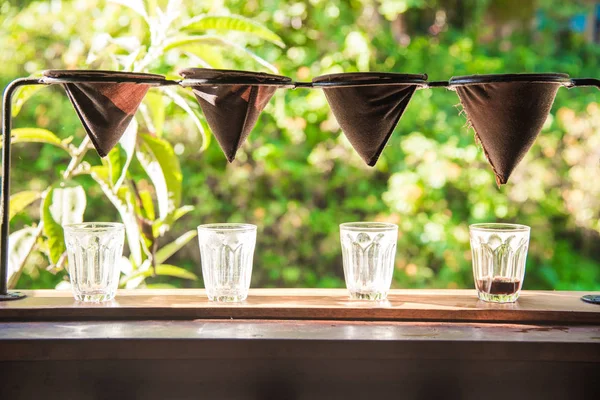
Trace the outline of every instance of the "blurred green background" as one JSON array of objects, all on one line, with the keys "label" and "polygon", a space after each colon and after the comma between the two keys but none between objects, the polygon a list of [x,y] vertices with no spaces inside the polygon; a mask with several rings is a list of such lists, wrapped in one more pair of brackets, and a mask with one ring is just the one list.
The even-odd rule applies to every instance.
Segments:
[{"label": "blurred green background", "polygon": [[[72,202],[85,202],[84,220],[129,220],[129,247],[138,249],[123,262],[123,287],[202,287],[199,253],[193,231],[198,224],[213,222],[249,222],[260,226],[252,280],[252,287],[344,287],[338,224],[346,221],[373,220],[396,222],[400,227],[393,286],[397,288],[472,288],[468,225],[477,222],[508,221],[531,225],[532,233],[524,289],[600,290],[600,92],[594,88],[560,89],[551,113],[539,137],[506,186],[497,188],[492,171],[459,110],[456,93],[442,89],[417,91],[375,168],[367,167],[344,138],[320,90],[278,90],[232,165],[227,163],[189,91],[177,89],[176,94],[153,91],[138,114],[136,150],[118,147],[108,161],[102,162],[83,140],[85,133],[63,91],[57,87],[19,95],[15,128],[38,128],[29,132],[36,138],[14,146],[12,193],[24,192],[21,209],[11,220],[13,251],[11,285],[20,288],[64,288],[67,277],[58,234],[47,227],[61,218],[51,206],[56,197],[46,188],[65,179]],[[303,82],[326,73],[365,71],[427,73],[430,80],[446,80],[452,76],[479,73],[563,72],[575,77],[600,77],[600,9],[595,2],[534,1],[418,0],[319,0],[145,1],[49,0],[45,1],[5,1],[0,7],[0,84],[47,69],[84,68],[134,70],[162,73],[174,78],[179,68],[201,66],[275,72]],[[147,161],[150,155],[160,168],[166,192]],[[178,199],[159,213],[163,192]],[[123,183],[107,173],[121,164]],[[150,152],[161,145],[170,160]],[[65,175],[69,162],[77,168]]]}]

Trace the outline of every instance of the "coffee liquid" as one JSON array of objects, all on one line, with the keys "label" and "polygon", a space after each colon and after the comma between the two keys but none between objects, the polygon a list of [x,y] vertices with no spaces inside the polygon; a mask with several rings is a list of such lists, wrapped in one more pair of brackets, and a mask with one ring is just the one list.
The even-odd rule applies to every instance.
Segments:
[{"label": "coffee liquid", "polygon": [[515,293],[519,290],[520,286],[520,280],[516,279],[507,278],[499,277],[494,277],[493,279],[488,277],[477,281],[477,287],[479,291],[495,295],[511,295]]}]

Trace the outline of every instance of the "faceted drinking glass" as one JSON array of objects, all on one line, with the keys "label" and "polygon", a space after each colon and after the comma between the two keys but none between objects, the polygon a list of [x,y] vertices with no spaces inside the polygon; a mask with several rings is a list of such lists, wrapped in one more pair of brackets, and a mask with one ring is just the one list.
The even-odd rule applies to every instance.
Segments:
[{"label": "faceted drinking glass", "polygon": [[105,223],[92,222],[88,223],[68,224],[63,227],[68,258],[68,269],[73,293],[76,300],[87,302],[99,302],[112,300],[115,296],[118,287],[120,272],[118,265],[118,261],[122,255],[124,240],[124,225],[120,223]]},{"label": "faceted drinking glass", "polygon": [[343,258],[343,265],[346,284],[352,299],[377,300],[382,300],[386,298],[390,288],[393,274],[398,232],[398,226],[390,223],[370,222],[356,222],[354,223],[344,223],[340,225],[340,235]]},{"label": "faceted drinking glass", "polygon": [[201,256],[202,272],[208,297],[211,301],[228,302],[240,302],[247,298],[250,285],[257,231],[257,227],[250,224],[223,223],[198,226],[198,234]]},{"label": "faceted drinking glass", "polygon": [[474,278],[479,299],[490,302],[496,302],[500,303],[515,302],[518,298],[523,282],[530,235],[530,227],[524,225],[495,223],[486,223],[482,224],[475,224],[470,226],[470,237]]}]

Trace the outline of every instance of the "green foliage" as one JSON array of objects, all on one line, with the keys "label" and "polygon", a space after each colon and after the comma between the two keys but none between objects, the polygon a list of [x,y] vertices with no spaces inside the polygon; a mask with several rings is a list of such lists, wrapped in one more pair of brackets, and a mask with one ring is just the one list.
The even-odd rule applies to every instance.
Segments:
[{"label": "green foliage", "polygon": [[[47,130],[53,137],[14,147],[14,191],[44,192],[54,181],[76,180],[87,193],[86,220],[120,220],[126,224],[128,248],[124,261],[122,284],[127,287],[202,287],[202,282],[185,273],[200,274],[195,228],[200,223],[233,221],[256,223],[259,229],[252,286],[265,287],[343,287],[338,223],[360,220],[395,221],[400,227],[394,287],[473,287],[467,224],[485,221],[514,221],[532,226],[525,289],[600,290],[600,183],[597,178],[600,137],[600,109],[597,90],[589,89],[560,90],[551,115],[537,141],[505,187],[496,188],[493,174],[459,111],[457,94],[443,89],[417,91],[375,169],[366,167],[342,134],[320,90],[278,90],[233,164],[228,165],[190,91],[171,87],[149,92],[124,140],[103,162],[88,154],[82,142],[83,130],[67,100],[56,91],[22,92],[17,97],[15,127]],[[179,67],[207,67],[270,71],[305,82],[321,74],[369,70],[429,74],[431,81],[471,73],[532,72],[565,72],[575,77],[598,76],[600,48],[567,29],[571,15],[592,10],[590,5],[544,0],[528,7],[504,7],[497,1],[438,1],[345,0],[290,2],[275,0],[209,2],[117,1],[61,2],[60,10],[45,0],[2,14],[2,83],[48,68],[98,68],[157,72],[176,79]],[[64,273],[38,254],[48,253],[47,236],[43,235],[23,267],[19,287],[51,287],[64,278]],[[12,229],[22,237],[20,249],[30,250],[40,216],[31,204],[12,217]]]},{"label": "green foliage", "polygon": [[181,201],[182,177],[178,159],[174,153],[173,148],[166,140],[146,134],[141,134],[140,138],[142,142],[138,149],[137,158],[143,166],[151,180],[156,190],[158,201],[159,217],[164,218],[179,206]]},{"label": "green foliage", "polygon": [[71,140],[72,138],[61,140],[53,133],[49,130],[37,128],[17,128],[12,131],[11,143],[47,143],[64,149],[68,149],[67,145]]},{"label": "green foliage", "polygon": [[[202,139],[201,151],[211,142],[198,113],[198,106],[190,94],[177,93],[169,88],[151,93],[144,99],[138,119],[132,122],[120,142],[101,163],[86,156],[91,147],[89,138],[84,138],[78,146],[71,145],[72,137],[63,140],[46,127],[51,121],[37,117],[38,128],[14,128],[12,138],[12,143],[30,143],[51,144],[66,152],[71,159],[65,170],[59,172],[59,183],[54,184],[42,194],[34,190],[23,191],[12,197],[12,217],[23,211],[40,197],[44,197],[35,234],[27,236],[31,229],[21,231],[15,246],[30,236],[34,238],[16,250],[12,285],[23,270],[37,274],[24,263],[31,252],[41,251],[46,255],[48,264],[45,268],[56,273],[63,271],[65,266],[63,224],[77,220],[82,221],[88,194],[82,185],[104,195],[118,213],[126,228],[129,256],[121,261],[124,276],[122,284],[133,288],[145,284],[146,279],[161,275],[196,281],[196,275],[184,269],[163,263],[196,236],[195,230],[174,238],[162,249],[158,241],[170,231],[173,224],[194,208],[182,204],[182,175],[179,160],[171,144],[161,136],[167,127],[178,132],[178,113],[173,111],[172,104],[182,109],[195,124]],[[178,0],[171,0],[165,3],[134,1],[110,1],[119,7],[112,12],[129,21],[141,17],[145,24],[143,28],[132,28],[129,36],[120,30],[107,27],[101,33],[84,37],[79,43],[88,50],[86,57],[75,57],[75,63],[89,67],[149,72],[151,68],[169,75],[174,75],[169,64],[173,54],[179,59],[183,54],[181,49],[191,43],[177,39],[186,31],[192,32],[205,31],[219,33],[210,35],[210,52],[224,45],[246,51],[244,43],[237,43],[234,38],[226,39],[223,35],[233,31],[247,34],[282,45],[278,36],[260,24],[240,16],[212,15],[194,12],[195,18],[182,14],[183,4]],[[35,3],[20,12],[6,17],[5,24],[26,35],[37,36],[37,28],[27,23],[32,15],[54,13],[54,8],[44,9]],[[14,111],[18,115],[26,102],[40,99],[38,91],[23,89],[16,93]],[[84,15],[82,7],[60,4],[75,15]],[[70,32],[78,29],[76,20],[69,20],[65,22]],[[197,49],[187,49],[196,59],[203,55]],[[121,14],[121,5],[131,9],[133,14]],[[99,4],[86,4],[83,8],[93,11]],[[107,218],[91,211],[95,220]],[[263,65],[270,65],[259,57],[253,56]],[[90,177],[97,186],[91,186],[86,177]],[[81,184],[74,184],[71,179],[82,180]],[[11,45],[19,46],[16,40]],[[106,212],[105,206],[98,209]],[[96,204],[98,199],[90,198]],[[53,39],[60,41],[59,35]]]},{"label": "green foliage", "polygon": [[42,205],[41,216],[42,214],[41,223],[43,223],[44,233],[47,239],[48,253],[49,258],[52,264],[58,264],[66,250],[64,239],[64,234],[63,225],[73,223],[81,223],[86,206],[86,197],[84,189],[80,185],[74,184],[62,184],[59,186],[51,187],[46,194]]},{"label": "green foliage", "polygon": [[167,276],[190,280],[194,281],[197,280],[197,276],[186,269],[171,265],[161,264],[156,267],[156,271],[151,270],[147,270],[127,277],[121,281],[121,284],[124,284],[131,280],[136,279],[140,277],[150,277],[155,274],[161,276]]},{"label": "green foliage", "polygon": [[23,191],[10,196],[9,217],[9,222],[16,215],[27,208],[30,205],[37,200],[41,198],[41,193],[37,191],[28,191]]},{"label": "green foliage", "polygon": [[238,16],[217,16],[201,15],[191,20],[182,27],[183,30],[195,33],[208,31],[212,30],[217,31],[237,31],[252,35],[271,42],[281,47],[285,47],[285,45],[279,36],[261,24],[244,17]]}]

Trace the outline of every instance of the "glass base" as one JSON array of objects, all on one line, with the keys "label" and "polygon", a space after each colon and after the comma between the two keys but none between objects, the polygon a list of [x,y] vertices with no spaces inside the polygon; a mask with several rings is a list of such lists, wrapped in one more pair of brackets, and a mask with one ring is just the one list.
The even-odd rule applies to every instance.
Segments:
[{"label": "glass base", "polygon": [[219,302],[242,302],[247,299],[247,294],[222,294],[218,295],[208,295],[208,297],[210,301]]},{"label": "glass base", "polygon": [[112,301],[115,297],[115,293],[97,292],[93,292],[89,293],[75,293],[74,296],[77,301],[84,302],[96,303]]},{"label": "glass base", "polygon": [[387,292],[350,292],[350,298],[356,300],[365,300],[376,301],[385,300],[387,297]]},{"label": "glass base", "polygon": [[478,298],[483,301],[497,303],[511,303],[516,302],[519,296],[519,292],[511,294],[492,294],[484,292],[478,291]]}]

